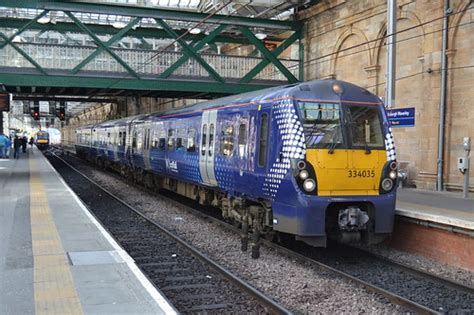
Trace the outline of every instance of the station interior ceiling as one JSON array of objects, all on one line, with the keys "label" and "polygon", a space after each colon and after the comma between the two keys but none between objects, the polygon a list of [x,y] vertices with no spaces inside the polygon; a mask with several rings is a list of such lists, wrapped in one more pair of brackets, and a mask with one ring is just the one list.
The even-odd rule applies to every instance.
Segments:
[{"label": "station interior ceiling", "polygon": [[[237,17],[251,19],[258,21],[292,21],[297,11],[320,2],[316,0],[293,0],[289,1],[275,0],[232,0],[226,1],[206,0],[116,0],[114,1],[100,1],[101,4],[134,8],[142,8],[204,14],[210,17],[216,16]],[[128,92],[123,89],[79,89],[75,87],[66,88],[33,86],[12,88],[7,91],[13,94],[14,106],[24,107],[27,102],[39,101],[46,102],[67,102],[67,115],[71,117],[99,103],[106,102],[114,102],[117,96],[161,96],[161,94]],[[91,37],[87,34],[70,31],[45,30],[32,28],[22,30],[21,34],[12,37],[11,43],[33,43],[38,44],[51,43],[66,44],[70,42],[81,43],[85,45],[97,45]],[[24,5],[20,9],[10,5],[0,10],[0,19],[11,21],[19,20],[26,21],[35,19],[36,24],[60,25],[68,19],[67,13],[59,11],[50,10],[38,19],[41,10]],[[169,36],[161,38],[148,38],[144,36],[125,36],[114,42],[112,47],[134,49],[147,45],[156,51],[174,51],[183,50],[177,39]],[[112,14],[106,14],[98,12],[81,12],[75,15],[84,25],[111,26],[119,31],[133,23],[134,15],[119,14],[126,11],[117,11]],[[184,20],[171,17],[163,20],[180,36],[185,33],[206,36],[221,25],[213,21],[209,23],[197,23],[194,19]],[[206,44],[200,49],[199,53],[213,53],[225,54],[227,48],[237,46],[243,37],[241,28],[237,25],[227,25],[225,31],[219,35],[225,37],[225,41],[219,43],[215,42]],[[291,35],[293,30],[273,25],[267,26],[256,23],[254,27],[248,27],[259,40],[267,40],[283,41]],[[165,95],[170,98],[212,98],[227,95],[216,93],[188,93],[184,92]],[[157,22],[150,18],[143,18],[133,27],[132,32],[138,28],[145,30],[149,27],[156,27]],[[21,28],[6,24],[5,34],[9,35],[16,34]],[[97,33],[97,37],[104,43],[113,39],[112,34],[103,34]],[[8,45],[7,40],[4,36],[0,41],[1,46]],[[256,49],[248,54],[252,56],[259,53]],[[197,41],[185,40],[192,46]],[[90,3],[94,1],[77,1],[76,3]]]}]

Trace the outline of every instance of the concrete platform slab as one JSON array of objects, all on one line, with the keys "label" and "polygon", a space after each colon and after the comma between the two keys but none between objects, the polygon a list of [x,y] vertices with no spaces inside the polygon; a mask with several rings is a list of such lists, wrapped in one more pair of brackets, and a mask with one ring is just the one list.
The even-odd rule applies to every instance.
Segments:
[{"label": "concrete platform slab", "polygon": [[68,313],[73,314],[172,314],[176,312],[163,295],[152,285],[135,264],[130,256],[122,249],[89,212],[79,199],[69,188],[39,151],[34,149],[25,154],[21,154],[20,160],[0,160],[0,314]]}]

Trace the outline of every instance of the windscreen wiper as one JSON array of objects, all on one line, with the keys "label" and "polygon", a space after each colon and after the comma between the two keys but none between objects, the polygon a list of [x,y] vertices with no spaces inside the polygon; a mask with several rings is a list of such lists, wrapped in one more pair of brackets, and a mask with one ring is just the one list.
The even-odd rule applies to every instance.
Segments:
[{"label": "windscreen wiper", "polygon": [[371,150],[367,142],[365,141],[364,140],[365,148],[365,154],[371,154]]}]

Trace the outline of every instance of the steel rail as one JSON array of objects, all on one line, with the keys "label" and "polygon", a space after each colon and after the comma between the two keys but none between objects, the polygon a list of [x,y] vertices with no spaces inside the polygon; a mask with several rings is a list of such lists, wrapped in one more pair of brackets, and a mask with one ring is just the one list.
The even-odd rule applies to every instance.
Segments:
[{"label": "steel rail", "polygon": [[112,197],[148,222],[152,224],[169,237],[191,252],[195,257],[211,267],[232,283],[239,287],[258,301],[264,306],[272,311],[271,314],[293,314],[293,313],[267,296],[236,276],[229,270],[220,265],[198,250],[187,243],[182,239],[168,230],[160,224],[149,218],[131,205],[116,196],[111,192],[103,187],[99,184],[53,152],[48,152],[56,157],[73,170],[82,176],[105,193]]}]

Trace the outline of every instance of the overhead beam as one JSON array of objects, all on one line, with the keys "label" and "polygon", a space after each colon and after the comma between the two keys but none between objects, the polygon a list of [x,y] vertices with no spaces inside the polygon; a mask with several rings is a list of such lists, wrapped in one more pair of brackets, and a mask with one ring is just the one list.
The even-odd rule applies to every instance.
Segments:
[{"label": "overhead beam", "polygon": [[274,54],[268,50],[262,42],[257,38],[255,36],[249,29],[245,27],[240,27],[242,33],[249,39],[268,61],[269,61],[276,67],[280,70],[290,83],[298,82],[298,80],[277,58]]},{"label": "overhead beam", "polygon": [[179,10],[121,5],[115,4],[68,2],[63,2],[27,0],[20,1],[14,0],[3,0],[1,6],[5,7],[22,8],[39,9],[57,11],[66,11],[115,15],[156,18],[168,20],[172,20],[196,22],[201,22],[204,20],[208,23],[222,24],[240,26],[261,27],[265,28],[289,30],[296,30],[300,28],[301,21],[284,21],[254,18],[231,16],[218,14],[214,15]]},{"label": "overhead beam", "polygon": [[177,80],[162,79],[153,79],[113,78],[82,76],[52,75],[51,73],[47,76],[36,74],[18,73],[0,73],[0,80],[6,87],[10,86],[14,86],[18,88],[25,86],[47,87],[51,86],[64,88],[80,86],[81,88],[94,89],[106,88],[112,90],[145,91],[180,92],[226,94],[230,95],[253,91],[274,86],[280,84],[284,83],[280,81],[273,84],[252,84],[232,83],[228,82],[224,83],[204,81]]},{"label": "overhead beam", "polygon": [[[30,30],[38,30],[42,32],[49,31],[56,31],[62,33],[68,32],[75,33],[84,33],[75,23],[58,21],[54,24],[50,23],[42,24],[35,22],[30,24],[28,28]],[[162,29],[147,27],[139,27],[130,30],[126,35],[139,38],[145,38],[168,39],[173,38],[169,34]],[[30,19],[21,19],[5,17],[0,17],[0,28],[7,28],[18,29],[22,27],[27,23],[31,21]],[[112,35],[116,33],[117,29],[110,25],[91,24],[87,23],[87,27],[93,32],[98,35]],[[250,44],[250,41],[243,37],[237,38],[223,34],[222,34],[215,37],[211,42],[216,43]],[[175,32],[182,38],[187,41],[201,40],[207,36],[203,33],[199,34],[192,34],[188,33],[184,35],[188,30],[175,30]],[[268,37],[267,40],[274,41],[281,41],[281,38],[272,37]]]},{"label": "overhead beam", "polygon": [[64,97],[56,96],[36,95],[13,95],[13,100],[18,101],[44,101],[67,102],[76,102],[107,103],[116,103],[119,101],[114,98],[98,98],[76,97]]}]

